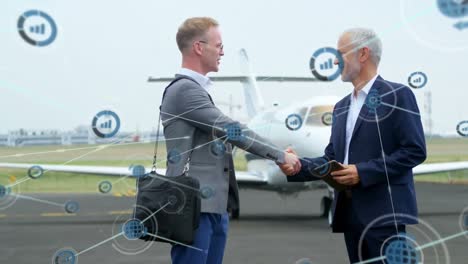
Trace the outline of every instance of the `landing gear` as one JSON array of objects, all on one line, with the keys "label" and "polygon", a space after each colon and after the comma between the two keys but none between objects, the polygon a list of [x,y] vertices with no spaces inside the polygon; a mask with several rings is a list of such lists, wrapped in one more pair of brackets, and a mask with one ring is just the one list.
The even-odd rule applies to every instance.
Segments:
[{"label": "landing gear", "polygon": [[234,210],[230,210],[231,219],[234,220],[238,220],[240,215],[240,210],[238,209],[232,209]]},{"label": "landing gear", "polygon": [[333,200],[329,197],[323,197],[321,201],[320,212],[321,212],[320,215],[321,217],[328,218],[328,223],[331,225],[333,218],[331,207],[332,201]]},{"label": "landing gear", "polygon": [[323,197],[321,201],[320,210],[320,216],[323,217],[328,217],[328,214],[330,210],[332,201],[329,197]]}]

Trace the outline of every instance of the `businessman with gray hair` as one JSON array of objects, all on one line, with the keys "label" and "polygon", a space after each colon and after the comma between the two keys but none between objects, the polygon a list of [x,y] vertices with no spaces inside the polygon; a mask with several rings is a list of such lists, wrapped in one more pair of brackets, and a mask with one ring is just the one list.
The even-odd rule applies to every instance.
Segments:
[{"label": "businessman with gray hair", "polygon": [[204,250],[200,251],[179,245],[172,245],[171,255],[173,263],[206,263],[213,264],[222,263],[227,238],[228,226],[228,215],[227,210],[229,194],[237,192],[237,188],[231,152],[232,148],[231,144],[264,158],[272,160],[279,164],[287,164],[297,173],[300,168],[300,163],[297,157],[293,154],[279,150],[267,140],[262,138],[243,125],[224,115],[215,105],[210,96],[210,91],[212,84],[206,74],[210,72],[217,72],[221,58],[224,54],[222,39],[217,20],[206,17],[196,17],[188,19],[179,27],[176,38],[178,47],[182,55],[182,68],[175,77],[177,81],[166,89],[161,108],[165,138],[180,138],[185,137],[185,139],[167,141],[166,146],[168,154],[167,175],[181,175],[187,160],[189,161],[189,176],[197,178],[200,182],[200,187],[206,195],[202,201],[200,222],[192,246]]},{"label": "businessman with gray hair", "polygon": [[351,82],[354,88],[352,92],[337,103],[334,108],[330,140],[323,157],[301,159],[302,167],[300,172],[295,175],[293,166],[281,165],[283,170],[288,176],[288,181],[295,182],[311,181],[321,179],[313,175],[314,167],[322,160],[335,160],[343,164],[344,169],[330,173],[337,182],[346,186],[345,190],[335,191],[332,207],[333,216],[332,225],[333,232],[343,232],[350,262],[354,263],[365,260],[374,263],[381,262],[382,254],[395,239],[405,240],[406,225],[417,224],[417,206],[412,169],[426,159],[425,139],[418,107],[414,94],[407,86],[385,80],[377,73],[382,53],[382,42],[373,30],[362,28],[354,28],[345,31],[338,40],[338,50],[342,55],[342,62],[335,60],[335,64],[343,63],[341,78],[343,82]]}]

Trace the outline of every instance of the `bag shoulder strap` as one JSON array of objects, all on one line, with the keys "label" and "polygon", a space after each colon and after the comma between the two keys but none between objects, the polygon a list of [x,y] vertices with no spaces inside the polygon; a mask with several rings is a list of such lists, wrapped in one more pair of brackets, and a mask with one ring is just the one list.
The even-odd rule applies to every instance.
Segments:
[{"label": "bag shoulder strap", "polygon": [[[151,172],[156,172],[157,154],[159,138],[160,129],[161,115],[161,109],[164,98],[169,87],[170,87],[179,80],[186,79],[190,80],[198,84],[194,79],[188,76],[183,75],[179,75],[172,80],[169,85],[168,84],[164,90],[162,98],[160,107],[158,108],[160,109],[158,121],[156,137],[153,161]],[[184,172],[188,171],[189,167],[188,163],[189,164],[193,150],[194,149],[192,149],[189,154],[186,164],[184,168]]]}]

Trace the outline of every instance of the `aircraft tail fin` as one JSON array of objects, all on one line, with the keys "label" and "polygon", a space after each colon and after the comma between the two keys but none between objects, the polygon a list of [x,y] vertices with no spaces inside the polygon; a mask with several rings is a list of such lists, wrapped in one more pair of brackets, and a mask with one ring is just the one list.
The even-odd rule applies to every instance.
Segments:
[{"label": "aircraft tail fin", "polygon": [[239,52],[241,68],[243,75],[248,77],[241,81],[244,88],[244,93],[247,113],[250,118],[254,117],[256,114],[264,108],[264,102],[259,89],[257,85],[256,77],[252,70],[248,57],[247,53],[245,49],[241,49]]}]

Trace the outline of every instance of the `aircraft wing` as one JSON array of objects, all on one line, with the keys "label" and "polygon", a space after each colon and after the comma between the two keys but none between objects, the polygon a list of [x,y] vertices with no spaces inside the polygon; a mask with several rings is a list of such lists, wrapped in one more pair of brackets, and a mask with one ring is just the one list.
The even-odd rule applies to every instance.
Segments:
[{"label": "aircraft wing", "polygon": [[462,161],[458,162],[454,162],[436,163],[432,163],[422,164],[418,166],[416,166],[413,170],[413,172],[415,176],[434,173],[445,172],[453,171],[462,170],[468,169],[468,161]]},{"label": "aircraft wing", "polygon": [[[282,81],[289,82],[314,82],[319,81],[315,78],[311,77],[299,77],[277,76],[255,76],[256,81],[271,82],[284,82]],[[249,77],[250,76],[215,76],[210,78],[211,80],[216,82],[232,82],[236,81],[243,82],[247,82]],[[162,78],[149,77],[147,82],[168,82],[172,81],[175,77],[160,77]]]},{"label": "aircraft wing", "polygon": [[[101,166],[86,166],[64,165],[33,164],[19,163],[0,163],[0,168],[28,169],[34,166],[40,166],[44,172],[50,171],[57,172],[62,172],[80,174],[89,174],[107,176],[121,176],[136,177],[132,172],[132,167],[123,167]],[[257,173],[252,173],[245,171],[236,171],[236,176],[238,184],[247,185],[256,185],[254,186],[262,185],[266,185],[268,182],[266,178],[261,175]],[[157,172],[165,176],[166,169],[157,169]],[[150,172],[150,168],[145,168],[146,172]]]},{"label": "aircraft wing", "polygon": [[[128,176],[133,177],[131,167],[98,166],[86,166],[64,165],[35,164],[17,163],[0,163],[0,168],[26,169],[28,169],[34,166],[40,166],[44,172],[50,171],[57,172],[63,172],[79,174],[88,174],[108,176]],[[158,169],[157,172],[165,175],[165,169]],[[149,168],[145,168],[146,172],[150,172]]]},{"label": "aircraft wing", "polygon": [[[40,166],[44,172],[50,171],[59,172],[63,172],[79,174],[89,174],[109,176],[123,176],[134,177],[132,171],[132,167],[93,166],[60,165],[16,163],[0,163],[0,168],[28,169],[34,166]],[[468,161],[461,161],[459,162],[434,163],[422,164],[414,168],[413,171],[415,176],[434,173],[455,171],[468,169]],[[259,173],[244,171],[236,171],[237,182],[242,185],[259,186],[268,184],[268,179]],[[165,175],[165,169],[158,169],[157,172],[161,174]],[[150,168],[146,168],[146,172],[150,172]]]}]

